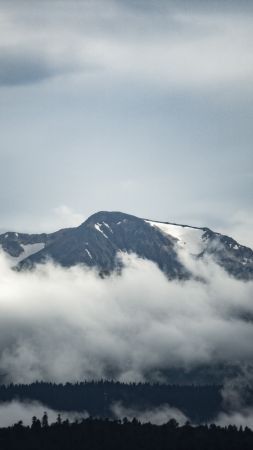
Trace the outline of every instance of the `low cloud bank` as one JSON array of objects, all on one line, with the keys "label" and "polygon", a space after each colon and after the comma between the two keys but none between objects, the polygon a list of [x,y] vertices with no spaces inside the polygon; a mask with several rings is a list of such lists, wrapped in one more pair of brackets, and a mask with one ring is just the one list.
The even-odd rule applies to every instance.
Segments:
[{"label": "low cloud bank", "polygon": [[227,413],[223,412],[218,415],[214,422],[218,425],[222,426],[223,427],[231,425],[234,425],[238,427],[248,427],[252,429],[253,431],[253,408],[246,408],[241,411],[236,411]]},{"label": "low cloud bank", "polygon": [[245,365],[242,369],[242,373],[234,378],[226,380],[221,393],[223,398],[223,407],[224,411],[220,412],[215,421],[218,425],[224,426],[233,425],[252,428],[253,430],[253,407],[251,399],[252,398],[253,378],[253,367],[249,365]]},{"label": "low cloud bank", "polygon": [[[46,411],[49,424],[56,422],[59,413],[63,421],[67,419],[71,421],[84,419],[90,416],[88,411],[77,412],[75,411],[60,411],[52,409],[47,406],[35,401],[23,401],[13,400],[12,402],[0,403],[0,428],[11,426],[20,421],[26,426],[31,425],[33,416],[41,420]],[[180,427],[190,420],[182,411],[167,404],[163,404],[154,408],[139,409],[138,407],[134,408],[125,407],[121,402],[111,404],[111,408],[112,417],[122,420],[126,417],[130,422],[135,418],[142,423],[151,423],[157,425],[162,425],[168,422],[172,419],[176,420]],[[232,411],[220,412],[216,418],[211,422],[221,426],[235,425],[253,429],[253,407],[245,407],[240,410]]]},{"label": "low cloud bank", "polygon": [[149,261],[140,259],[133,255],[123,255],[125,267],[121,276],[114,274],[102,280],[96,271],[79,267],[67,269],[49,264],[38,266],[35,271],[17,273],[10,268],[4,255],[0,255],[0,374],[2,382],[27,383],[37,380],[61,382],[106,378],[113,378],[122,381],[166,380],[166,369],[180,366],[188,370],[202,364],[212,365],[218,363],[249,364],[253,357],[253,319],[252,282],[245,283],[231,278],[220,268],[210,261],[195,261],[183,254],[184,262],[194,273],[201,275],[205,282],[191,280],[185,282],[169,281],[156,265]]},{"label": "low cloud bank", "polygon": [[15,400],[7,403],[0,403],[0,427],[7,427],[19,422],[22,421],[24,425],[31,425],[32,421],[32,417],[34,416],[41,420],[45,412],[47,413],[49,423],[55,422],[59,413],[61,416],[62,420],[68,419],[72,421],[72,420],[84,418],[88,417],[87,411],[79,412],[66,412],[58,411],[51,409],[44,405],[38,402],[22,402]]},{"label": "low cloud bank", "polygon": [[132,408],[128,408],[124,407],[121,403],[116,403],[112,405],[111,409],[113,413],[116,418],[121,419],[127,418],[129,420],[135,418],[142,423],[147,423],[149,422],[156,425],[161,425],[166,423],[172,419],[175,419],[179,425],[184,425],[188,419],[179,409],[172,407],[168,404],[164,404],[158,407],[150,409],[141,410]]}]

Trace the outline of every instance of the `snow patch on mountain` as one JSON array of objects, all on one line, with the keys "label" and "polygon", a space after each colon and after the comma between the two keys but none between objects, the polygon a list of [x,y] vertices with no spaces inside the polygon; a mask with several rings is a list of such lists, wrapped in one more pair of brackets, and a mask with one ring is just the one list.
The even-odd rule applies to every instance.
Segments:
[{"label": "snow patch on mountain", "polygon": [[185,249],[192,254],[200,254],[204,249],[205,245],[205,241],[203,238],[204,230],[200,228],[195,228],[182,225],[177,225],[157,222],[146,220],[152,227],[156,227],[165,234],[173,237],[177,240],[177,244],[181,249]]},{"label": "snow patch on mountain", "polygon": [[100,223],[96,223],[94,226],[96,230],[100,232],[107,240],[108,238],[108,237],[103,231],[101,228],[102,224]]},{"label": "snow patch on mountain", "polygon": [[89,250],[87,249],[85,249],[86,252],[90,258],[91,260],[92,258],[92,256]]},{"label": "snow patch on mountain", "polygon": [[107,223],[103,222],[103,225],[107,227],[110,231],[113,235],[113,230],[112,229]]}]

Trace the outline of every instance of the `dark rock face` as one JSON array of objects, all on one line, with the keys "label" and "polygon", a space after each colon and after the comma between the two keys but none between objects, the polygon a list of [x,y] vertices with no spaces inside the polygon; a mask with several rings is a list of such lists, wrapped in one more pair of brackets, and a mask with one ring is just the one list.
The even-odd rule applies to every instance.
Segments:
[{"label": "dark rock face", "polygon": [[[90,267],[96,267],[102,273],[110,273],[113,269],[121,269],[121,263],[117,256],[118,252],[135,253],[140,257],[154,262],[171,279],[188,279],[191,275],[179,260],[177,245],[178,239],[169,234],[162,231],[159,227],[153,226],[145,220],[137,217],[119,212],[99,212],[90,217],[78,227],[60,230],[50,234],[24,234],[11,232],[0,235],[0,244],[5,252],[14,258],[19,258],[19,268],[28,268],[50,259],[63,266],[68,267],[78,264],[83,264]],[[215,233],[207,228],[195,228],[200,231],[200,238],[204,244],[204,250],[196,256],[200,258],[208,254],[232,276],[245,280],[253,279],[253,250],[240,245],[231,238]],[[24,249],[28,246],[32,249],[29,256],[25,257]],[[36,244],[43,244],[44,248],[37,250]]]}]

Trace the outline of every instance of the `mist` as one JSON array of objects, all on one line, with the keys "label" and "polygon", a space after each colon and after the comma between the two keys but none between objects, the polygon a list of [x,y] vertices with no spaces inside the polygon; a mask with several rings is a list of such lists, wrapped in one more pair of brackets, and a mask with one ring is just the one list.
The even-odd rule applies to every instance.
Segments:
[{"label": "mist", "polygon": [[154,263],[140,259],[135,255],[122,255],[124,267],[121,275],[114,273],[104,279],[100,278],[97,271],[77,266],[68,269],[57,266],[50,262],[36,267],[34,271],[18,272],[11,269],[5,256],[0,254],[0,371],[2,382],[29,383],[36,380],[60,382],[107,378],[122,381],[167,381],[166,372],[169,368],[178,367],[188,370],[203,364],[213,365],[217,363],[245,365],[252,363],[253,353],[253,328],[251,320],[253,313],[252,295],[253,283],[239,281],[230,277],[210,260],[197,261],[182,255],[184,262],[192,272],[200,273],[203,281],[169,281]]},{"label": "mist", "polygon": [[184,425],[188,418],[178,409],[167,404],[160,405],[159,407],[149,409],[141,410],[132,408],[128,408],[124,407],[121,403],[116,403],[112,405],[111,409],[116,418],[121,419],[127,418],[128,420],[132,420],[135,418],[142,423],[147,423],[149,422],[156,425],[161,425],[166,423],[173,419],[177,421],[179,425]]},{"label": "mist", "polygon": [[50,408],[38,402],[32,401],[34,402],[21,402],[17,400],[13,400],[13,401],[0,404],[0,427],[7,427],[19,422],[22,421],[25,426],[31,425],[32,421],[32,417],[37,417],[37,419],[41,419],[45,412],[47,413],[48,419],[49,424],[56,421],[58,414],[60,414],[63,421],[67,419],[72,420],[84,418],[88,417],[87,411],[79,412],[75,412],[57,411]]}]

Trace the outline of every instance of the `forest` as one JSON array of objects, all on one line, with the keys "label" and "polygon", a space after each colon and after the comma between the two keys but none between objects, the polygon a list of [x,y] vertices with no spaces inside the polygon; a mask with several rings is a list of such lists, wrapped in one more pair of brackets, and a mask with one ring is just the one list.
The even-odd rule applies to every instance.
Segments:
[{"label": "forest", "polygon": [[62,421],[60,414],[55,422],[49,426],[46,414],[40,420],[33,416],[31,426],[25,426],[20,422],[10,427],[0,429],[0,448],[4,450],[58,450],[77,450],[81,449],[98,450],[130,450],[142,449],[151,450],[251,450],[253,446],[253,432],[248,428],[238,428],[231,425],[224,428],[214,425],[203,425],[194,427],[187,423],[183,426],[179,427],[177,422],[173,419],[160,427],[149,423],[142,424],[134,418],[131,422],[126,419],[114,421],[107,419],[94,419],[90,418],[74,422]]}]

